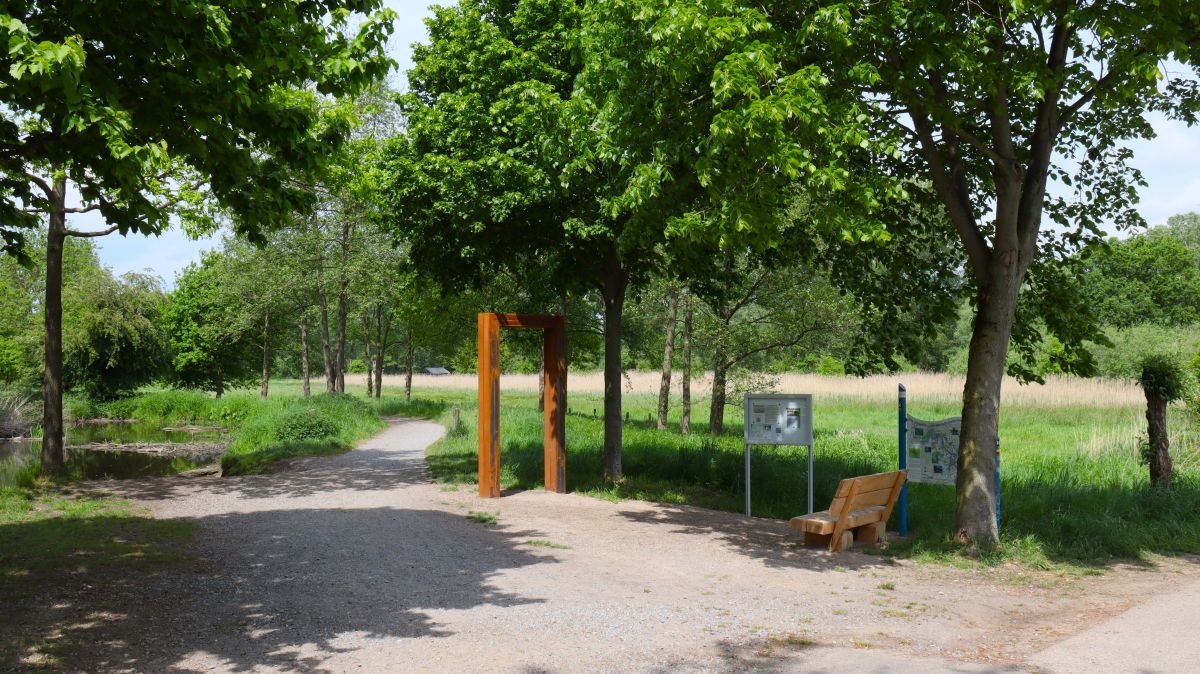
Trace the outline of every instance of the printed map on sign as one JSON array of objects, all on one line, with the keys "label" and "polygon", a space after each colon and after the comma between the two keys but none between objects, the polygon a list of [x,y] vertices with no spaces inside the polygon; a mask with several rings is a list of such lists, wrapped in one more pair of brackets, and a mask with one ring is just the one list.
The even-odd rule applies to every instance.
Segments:
[{"label": "printed map on sign", "polygon": [[932,422],[920,420],[910,416],[907,419],[907,458],[908,482],[954,485],[956,481],[956,475],[961,419],[956,417]]}]

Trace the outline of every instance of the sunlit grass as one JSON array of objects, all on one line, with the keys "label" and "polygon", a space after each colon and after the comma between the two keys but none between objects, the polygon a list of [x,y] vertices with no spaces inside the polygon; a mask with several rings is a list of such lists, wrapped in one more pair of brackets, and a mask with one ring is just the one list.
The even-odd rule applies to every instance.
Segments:
[{"label": "sunlit grass", "polygon": [[[1172,408],[1177,473],[1174,487],[1166,491],[1149,487],[1147,469],[1138,463],[1136,448],[1142,410],[1133,404],[1087,407],[1014,405],[1005,409],[1002,424],[1002,545],[968,561],[953,540],[954,498],[953,487],[910,484],[910,539],[894,544],[884,553],[927,560],[995,564],[1013,560],[1039,568],[1096,564],[1115,558],[1141,558],[1169,552],[1200,552],[1200,476],[1197,471],[1195,426],[1185,408]],[[669,430],[659,432],[649,418],[655,408],[654,396],[625,395],[629,420],[624,425],[623,482],[612,486],[600,480],[603,433],[601,397],[572,391],[567,422],[568,490],[614,501],[630,498],[740,512],[744,501],[741,408],[730,405],[726,415],[726,432],[717,438],[706,435],[707,408],[694,409],[693,435],[680,435],[676,408]],[[844,399],[817,402],[815,410],[815,499],[817,510],[826,507],[840,478],[896,468],[897,411],[893,402]],[[542,417],[536,408],[536,393],[504,391],[501,406],[501,488],[533,489],[542,487]],[[807,480],[805,449],[756,447],[752,455],[753,509],[756,516],[785,519],[804,512]],[[459,406],[465,429],[459,437],[445,437],[427,451],[434,479],[452,484],[477,482],[476,409],[472,392],[424,388],[418,394],[447,404],[440,421],[448,424],[450,407]],[[932,420],[958,414],[957,406],[943,399],[928,405],[918,397],[909,397],[909,413]]]}]

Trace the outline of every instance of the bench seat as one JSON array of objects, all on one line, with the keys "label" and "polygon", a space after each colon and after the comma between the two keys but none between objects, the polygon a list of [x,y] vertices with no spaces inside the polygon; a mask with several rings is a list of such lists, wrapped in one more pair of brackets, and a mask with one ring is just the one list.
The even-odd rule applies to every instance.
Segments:
[{"label": "bench seat", "polygon": [[[794,517],[788,522],[791,528],[799,531],[821,535],[831,534],[840,516],[824,511],[809,515]],[[868,508],[849,513],[847,517],[846,528],[853,528],[878,521],[880,512],[884,510],[885,506],[873,506]]]},{"label": "bench seat", "polygon": [[893,471],[841,480],[828,510],[792,518],[789,522],[790,528],[804,533],[806,544],[828,544],[829,549],[834,552],[848,548],[856,540],[879,543],[884,540],[884,529],[906,477],[906,471]]}]

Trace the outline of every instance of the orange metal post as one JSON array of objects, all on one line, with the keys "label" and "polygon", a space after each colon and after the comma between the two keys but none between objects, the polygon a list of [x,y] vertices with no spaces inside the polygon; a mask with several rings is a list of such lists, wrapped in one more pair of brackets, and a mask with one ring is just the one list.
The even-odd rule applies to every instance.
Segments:
[{"label": "orange metal post", "polygon": [[478,402],[479,424],[478,434],[479,450],[478,460],[479,470],[479,497],[500,497],[499,390],[499,322],[495,314],[478,314],[478,373],[479,381]]},{"label": "orange metal post", "polygon": [[565,320],[559,315],[553,326],[544,329],[544,448],[544,484],[547,491],[566,493],[565,468],[566,464],[565,445],[566,379],[565,342]]}]

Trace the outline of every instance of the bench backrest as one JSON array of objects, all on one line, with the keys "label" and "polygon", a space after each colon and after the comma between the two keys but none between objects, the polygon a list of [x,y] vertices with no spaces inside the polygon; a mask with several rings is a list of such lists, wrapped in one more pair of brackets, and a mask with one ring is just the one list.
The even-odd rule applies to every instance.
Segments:
[{"label": "bench backrest", "polygon": [[842,515],[881,506],[881,518],[884,522],[889,516],[906,477],[906,471],[893,471],[845,479],[840,482],[829,510],[830,514]]}]

